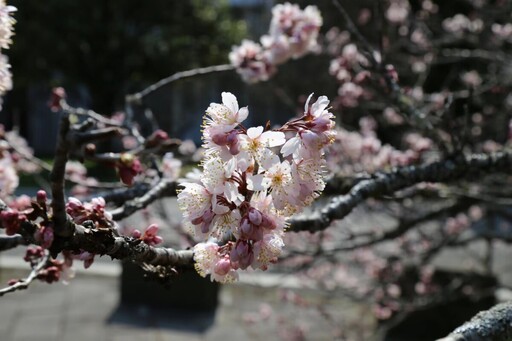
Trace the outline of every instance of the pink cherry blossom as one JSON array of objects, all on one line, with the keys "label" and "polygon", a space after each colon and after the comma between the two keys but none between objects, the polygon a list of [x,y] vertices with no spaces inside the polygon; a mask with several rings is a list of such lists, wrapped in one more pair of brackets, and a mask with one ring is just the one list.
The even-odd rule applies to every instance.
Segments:
[{"label": "pink cherry blossom", "polygon": [[152,225],[148,226],[140,238],[143,241],[147,244],[152,246],[157,245],[163,242],[163,238],[162,237],[157,235],[159,229],[157,225],[155,224],[150,224]]}]

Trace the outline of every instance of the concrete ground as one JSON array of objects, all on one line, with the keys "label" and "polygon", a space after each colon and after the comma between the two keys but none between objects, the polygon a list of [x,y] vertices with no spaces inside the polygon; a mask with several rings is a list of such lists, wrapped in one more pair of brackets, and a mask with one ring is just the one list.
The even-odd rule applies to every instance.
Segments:
[{"label": "concrete ground", "polygon": [[[367,308],[339,298],[334,299],[318,291],[295,291],[293,282],[279,276],[248,276],[239,284],[221,286],[219,306],[215,312],[196,313],[183,311],[174,311],[165,307],[150,307],[143,304],[129,307],[121,305],[119,301],[119,268],[115,265],[101,265],[95,270],[93,264],[92,271],[79,272],[68,286],[61,283],[50,284],[35,282],[27,290],[8,294],[0,298],[0,340],[4,341],[79,341],[182,340],[330,340],[340,339],[366,340],[372,329],[371,313]],[[0,259],[0,282],[5,283],[9,278],[25,276],[21,269],[10,266],[8,260]]]}]

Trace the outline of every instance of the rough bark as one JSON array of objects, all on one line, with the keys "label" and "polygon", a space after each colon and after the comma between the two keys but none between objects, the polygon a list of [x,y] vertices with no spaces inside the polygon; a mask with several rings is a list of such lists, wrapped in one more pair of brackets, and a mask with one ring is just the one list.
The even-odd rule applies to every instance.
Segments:
[{"label": "rough bark", "polygon": [[469,321],[456,329],[446,337],[437,341],[508,341],[512,340],[512,302],[508,302],[506,303],[498,304],[489,310],[480,312]]}]

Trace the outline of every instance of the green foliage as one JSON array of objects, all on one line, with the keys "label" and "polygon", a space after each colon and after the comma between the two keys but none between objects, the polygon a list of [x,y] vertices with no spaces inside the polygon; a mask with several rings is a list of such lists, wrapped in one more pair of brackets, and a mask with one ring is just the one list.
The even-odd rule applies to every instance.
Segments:
[{"label": "green foliage", "polygon": [[52,85],[84,83],[91,92],[95,109],[107,112],[115,108],[115,103],[120,103],[123,95],[175,72],[196,67],[227,62],[227,55],[232,45],[239,42],[245,34],[245,24],[232,19],[226,2],[201,0],[185,1],[154,0],[147,2],[132,0],[63,0],[29,1],[13,0],[8,2],[19,9],[15,16],[17,23],[13,46],[9,52],[16,88],[24,87],[34,82],[48,82]]}]

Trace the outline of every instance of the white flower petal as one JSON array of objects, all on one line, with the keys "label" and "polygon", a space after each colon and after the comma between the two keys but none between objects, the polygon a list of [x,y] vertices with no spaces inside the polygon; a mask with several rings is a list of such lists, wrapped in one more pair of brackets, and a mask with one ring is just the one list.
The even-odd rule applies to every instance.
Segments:
[{"label": "white flower petal", "polygon": [[232,93],[226,92],[222,92],[221,97],[222,95],[222,101],[224,105],[232,111],[232,113],[237,113],[239,108],[238,103],[236,98]]},{"label": "white flower petal", "polygon": [[263,174],[258,174],[256,175],[251,175],[247,176],[247,187],[249,190],[256,191],[262,191],[269,187],[268,186],[269,184],[268,179],[265,178]]},{"label": "white flower petal", "polygon": [[258,162],[259,162],[262,169],[265,170],[269,169],[280,162],[280,161],[279,157],[270,150],[266,148],[264,148],[258,156]]},{"label": "white flower petal", "polygon": [[311,111],[314,117],[315,116],[316,117],[320,115],[326,109],[330,102],[326,96],[320,96],[317,100],[312,106]]},{"label": "white flower petal", "polygon": [[289,155],[293,153],[297,150],[300,145],[300,138],[296,136],[290,139],[285,143],[281,149],[281,153],[283,154],[283,157],[287,157]]},{"label": "white flower petal", "polygon": [[315,93],[311,93],[308,97],[306,101],[304,109],[304,113],[307,113],[308,111],[309,103],[311,99],[314,94]]},{"label": "white flower petal", "polygon": [[247,136],[251,139],[255,139],[259,137],[262,133],[264,128],[262,127],[264,126],[259,126],[257,127],[252,127],[247,130]]},{"label": "white flower petal", "polygon": [[244,121],[248,116],[249,112],[247,105],[246,107],[240,108],[240,110],[238,112],[238,117],[237,122],[240,123]]},{"label": "white flower petal", "polygon": [[232,157],[226,164],[224,168],[225,169],[224,174],[225,178],[230,178],[234,172],[237,166],[237,159],[234,157]]},{"label": "white flower petal", "polygon": [[285,143],[286,141],[285,136],[283,132],[269,131],[267,131],[262,134],[261,135],[260,140],[264,143],[268,144],[268,147],[274,147],[279,146]]}]

